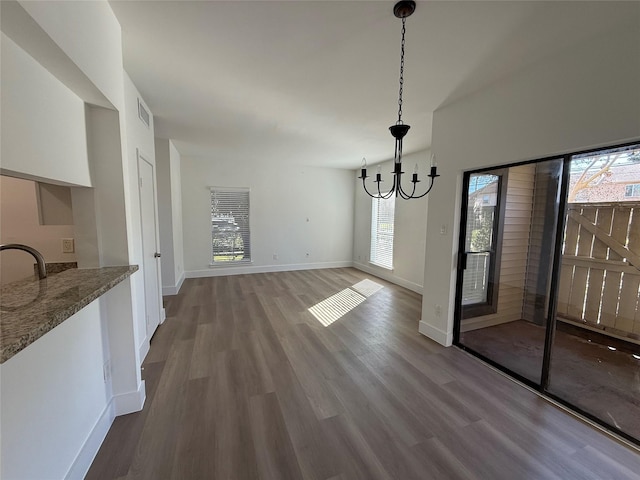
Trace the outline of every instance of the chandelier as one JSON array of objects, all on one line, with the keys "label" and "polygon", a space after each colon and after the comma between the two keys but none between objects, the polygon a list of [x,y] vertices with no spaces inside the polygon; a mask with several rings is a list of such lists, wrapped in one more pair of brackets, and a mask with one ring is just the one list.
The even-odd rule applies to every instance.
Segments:
[{"label": "chandelier", "polygon": [[361,176],[365,192],[371,197],[387,199],[394,195],[406,199],[421,198],[428,194],[433,187],[435,178],[439,177],[433,156],[431,160],[430,172],[428,176],[430,180],[428,189],[423,193],[416,196],[416,187],[419,182],[417,164],[413,173],[411,182],[413,186],[410,194],[402,188],[401,179],[403,174],[402,167],[402,148],[403,138],[411,127],[402,121],[403,88],[404,80],[404,64],[406,20],[415,10],[416,4],[414,0],[400,0],[394,7],[394,15],[402,20],[402,33],[398,108],[398,118],[395,124],[389,127],[391,134],[395,139],[394,167],[392,188],[384,194],[380,185],[382,181],[379,166],[374,183],[378,186],[376,191],[372,194],[367,188],[366,183],[367,174],[366,161],[363,157]]}]

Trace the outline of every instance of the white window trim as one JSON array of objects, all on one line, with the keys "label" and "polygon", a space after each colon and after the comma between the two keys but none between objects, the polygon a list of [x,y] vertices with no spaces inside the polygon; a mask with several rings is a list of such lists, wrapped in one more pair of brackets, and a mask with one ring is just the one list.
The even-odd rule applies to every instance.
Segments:
[{"label": "white window trim", "polygon": [[[625,190],[624,197],[627,198],[633,198],[640,197],[640,184],[636,183],[631,183],[626,185],[625,186]],[[629,186],[631,191],[631,195],[627,195],[627,188],[629,188]]]}]

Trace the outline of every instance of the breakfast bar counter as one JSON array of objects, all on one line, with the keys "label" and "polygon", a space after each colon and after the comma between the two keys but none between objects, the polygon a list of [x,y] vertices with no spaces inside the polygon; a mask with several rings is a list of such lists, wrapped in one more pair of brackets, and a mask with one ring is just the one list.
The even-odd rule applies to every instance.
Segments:
[{"label": "breakfast bar counter", "polygon": [[15,282],[2,286],[0,290],[0,363],[3,363],[28,346],[137,271],[138,265],[120,266],[83,269],[70,269],[40,280],[30,279]]}]

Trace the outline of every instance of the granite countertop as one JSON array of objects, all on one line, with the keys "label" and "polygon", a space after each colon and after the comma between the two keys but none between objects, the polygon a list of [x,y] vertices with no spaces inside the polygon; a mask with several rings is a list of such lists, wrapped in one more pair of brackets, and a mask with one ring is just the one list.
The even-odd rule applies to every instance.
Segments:
[{"label": "granite countertop", "polygon": [[69,269],[41,280],[29,279],[11,283],[0,287],[0,363],[3,363],[109,290],[138,270],[137,264],[132,266],[107,267],[87,269]]}]

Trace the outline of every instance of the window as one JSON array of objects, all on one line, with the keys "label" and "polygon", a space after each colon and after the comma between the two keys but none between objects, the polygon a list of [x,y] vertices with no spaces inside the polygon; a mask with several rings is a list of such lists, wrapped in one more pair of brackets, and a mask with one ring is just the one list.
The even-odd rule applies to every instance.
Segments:
[{"label": "window", "polygon": [[370,258],[371,263],[389,269],[393,269],[393,249],[394,227],[395,197],[393,196],[387,199],[372,199],[371,243]]},{"label": "window", "polygon": [[629,185],[626,185],[625,190],[625,197],[640,197],[640,184],[633,184]]},{"label": "window", "polygon": [[210,187],[211,195],[211,216],[212,250],[211,265],[227,265],[251,262],[250,228],[250,192],[248,188],[230,188]]}]

